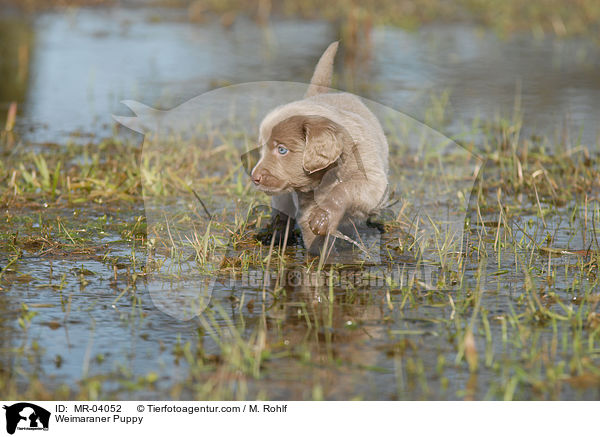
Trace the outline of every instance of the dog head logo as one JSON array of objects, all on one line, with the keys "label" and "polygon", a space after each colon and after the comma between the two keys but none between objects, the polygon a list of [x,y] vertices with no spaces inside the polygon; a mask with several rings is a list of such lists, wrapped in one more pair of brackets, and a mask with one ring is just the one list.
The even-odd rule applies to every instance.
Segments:
[{"label": "dog head logo", "polygon": [[6,429],[9,434],[14,434],[16,430],[48,430],[51,413],[45,409],[34,404],[22,402],[8,406],[4,406],[6,417]]}]

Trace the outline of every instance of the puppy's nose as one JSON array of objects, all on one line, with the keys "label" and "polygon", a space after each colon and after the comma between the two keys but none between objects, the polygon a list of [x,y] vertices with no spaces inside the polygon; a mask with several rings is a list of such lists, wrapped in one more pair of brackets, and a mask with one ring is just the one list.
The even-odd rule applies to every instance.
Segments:
[{"label": "puppy's nose", "polygon": [[263,173],[259,171],[254,171],[256,172],[253,172],[251,177],[253,182],[257,185],[260,184],[260,183],[263,178]]}]

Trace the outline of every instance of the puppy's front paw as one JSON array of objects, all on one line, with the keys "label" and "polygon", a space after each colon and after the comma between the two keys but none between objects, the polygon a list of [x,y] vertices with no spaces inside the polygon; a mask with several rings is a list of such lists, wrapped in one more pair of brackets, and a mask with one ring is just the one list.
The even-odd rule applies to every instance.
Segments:
[{"label": "puppy's front paw", "polygon": [[308,224],[312,232],[316,235],[326,235],[329,230],[329,226],[330,220],[329,212],[317,206],[312,212],[309,217]]}]

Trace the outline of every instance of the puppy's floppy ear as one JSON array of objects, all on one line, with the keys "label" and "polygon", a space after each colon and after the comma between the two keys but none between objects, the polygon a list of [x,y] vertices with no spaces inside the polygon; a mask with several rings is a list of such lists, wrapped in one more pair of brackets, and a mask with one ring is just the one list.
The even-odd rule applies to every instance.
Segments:
[{"label": "puppy's floppy ear", "polygon": [[303,158],[303,169],[309,173],[313,173],[323,169],[334,163],[340,156],[343,150],[344,144],[351,141],[350,137],[343,127],[329,119],[321,116],[305,116],[303,123],[303,130],[306,143]]}]

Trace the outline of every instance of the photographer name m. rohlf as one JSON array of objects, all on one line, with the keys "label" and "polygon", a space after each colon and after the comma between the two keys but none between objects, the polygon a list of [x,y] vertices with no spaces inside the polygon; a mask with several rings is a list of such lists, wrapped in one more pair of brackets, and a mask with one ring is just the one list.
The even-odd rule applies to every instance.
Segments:
[{"label": "photographer name m. rohlf", "polygon": [[263,405],[263,412],[286,412],[287,408],[287,405],[273,405],[275,406],[267,405]]}]

